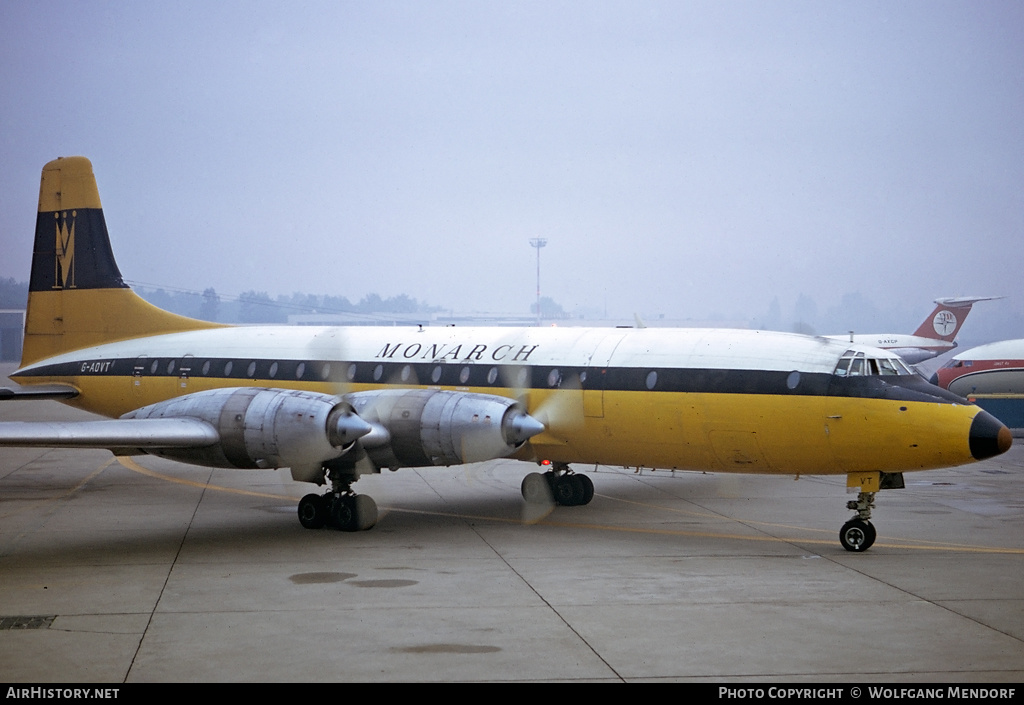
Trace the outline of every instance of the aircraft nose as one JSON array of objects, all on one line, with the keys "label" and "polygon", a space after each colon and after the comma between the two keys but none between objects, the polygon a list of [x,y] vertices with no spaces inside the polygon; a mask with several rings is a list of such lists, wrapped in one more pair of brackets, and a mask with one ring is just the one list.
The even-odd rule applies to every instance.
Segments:
[{"label": "aircraft nose", "polygon": [[977,460],[983,460],[1006,452],[1012,446],[1012,435],[1009,429],[1000,421],[984,410],[980,410],[973,420],[969,434],[969,445],[972,456]]}]

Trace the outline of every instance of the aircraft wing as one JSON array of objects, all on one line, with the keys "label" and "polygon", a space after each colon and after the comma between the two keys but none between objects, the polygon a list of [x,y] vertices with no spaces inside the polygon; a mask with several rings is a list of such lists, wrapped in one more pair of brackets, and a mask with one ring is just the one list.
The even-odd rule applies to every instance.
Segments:
[{"label": "aircraft wing", "polygon": [[57,399],[69,399],[78,395],[78,391],[74,386],[59,384],[47,384],[43,385],[4,387],[0,387],[0,401],[9,400],[34,400]]},{"label": "aircraft wing", "polygon": [[189,418],[157,418],[153,419],[124,419],[70,422],[0,422],[0,446],[98,448],[114,449],[135,448],[185,448],[211,446],[220,440],[219,434],[213,426],[201,420]]},{"label": "aircraft wing", "polygon": [[954,350],[958,346],[954,342],[950,347],[944,350],[936,350],[925,347],[902,347],[886,348],[891,352],[897,354],[909,364],[916,365],[936,357],[941,354]]}]

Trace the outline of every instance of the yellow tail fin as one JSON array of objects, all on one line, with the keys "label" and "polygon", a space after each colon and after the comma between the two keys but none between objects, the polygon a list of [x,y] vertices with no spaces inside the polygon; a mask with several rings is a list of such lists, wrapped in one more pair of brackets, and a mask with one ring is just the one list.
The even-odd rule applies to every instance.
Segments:
[{"label": "yellow tail fin", "polygon": [[44,166],[42,173],[21,367],[61,353],[103,343],[158,334],[223,326],[173,314],[151,305],[136,294],[124,283],[114,258],[90,161],[83,157],[58,158]]}]

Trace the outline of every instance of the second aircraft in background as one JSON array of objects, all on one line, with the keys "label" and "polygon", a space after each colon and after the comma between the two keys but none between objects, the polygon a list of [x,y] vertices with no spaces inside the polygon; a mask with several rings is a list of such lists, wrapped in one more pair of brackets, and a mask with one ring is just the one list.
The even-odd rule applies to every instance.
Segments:
[{"label": "second aircraft in background", "polygon": [[881,348],[899,355],[908,363],[914,365],[936,357],[957,347],[955,339],[974,303],[1002,298],[1003,297],[960,297],[935,299],[936,306],[913,334],[854,334],[826,336],[833,339]]}]

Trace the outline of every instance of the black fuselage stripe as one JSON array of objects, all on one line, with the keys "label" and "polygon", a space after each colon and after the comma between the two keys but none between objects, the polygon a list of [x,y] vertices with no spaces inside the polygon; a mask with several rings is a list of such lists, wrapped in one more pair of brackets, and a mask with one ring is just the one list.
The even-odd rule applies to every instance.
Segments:
[{"label": "black fuselage stripe", "polygon": [[386,362],[366,361],[354,363],[332,360],[277,360],[250,358],[144,357],[127,359],[99,359],[44,365],[14,376],[28,380],[34,377],[104,377],[185,378],[256,382],[269,386],[297,383],[325,383],[405,387],[428,386],[537,390],[565,388],[615,392],[651,392],[860,397],[912,401],[963,403],[960,397],[934,386],[918,375],[839,377],[833,374],[781,371],[701,368],[577,367],[535,365],[499,366],[474,364]]}]

